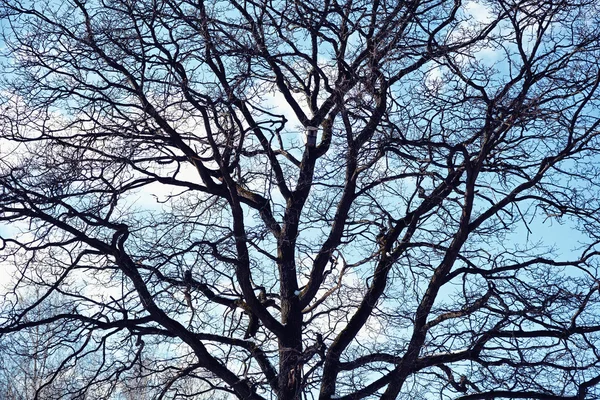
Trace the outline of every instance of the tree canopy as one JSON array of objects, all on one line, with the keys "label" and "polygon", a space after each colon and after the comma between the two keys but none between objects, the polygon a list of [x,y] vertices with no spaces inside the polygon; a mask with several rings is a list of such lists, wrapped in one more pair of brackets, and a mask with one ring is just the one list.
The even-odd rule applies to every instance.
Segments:
[{"label": "tree canopy", "polygon": [[263,399],[591,399],[600,396],[599,192],[600,142],[600,4],[594,0],[302,0],[0,0],[2,35],[0,91],[0,267],[4,276],[0,304],[0,350],[37,363],[24,370],[36,384],[24,398]]}]

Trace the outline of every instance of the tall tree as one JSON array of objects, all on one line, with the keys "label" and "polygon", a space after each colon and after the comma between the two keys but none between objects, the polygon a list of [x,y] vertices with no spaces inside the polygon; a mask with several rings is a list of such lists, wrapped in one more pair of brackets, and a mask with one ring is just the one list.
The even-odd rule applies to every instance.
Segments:
[{"label": "tall tree", "polygon": [[[598,258],[599,162],[600,6],[596,0],[477,1],[445,0],[213,0],[0,0],[3,33],[0,198],[2,267],[13,276],[0,307],[0,336],[49,325],[61,350],[55,373],[46,375],[48,385],[66,371],[78,371],[67,393],[107,398],[119,392],[122,378],[134,375],[152,398],[217,397],[248,399],[460,398],[592,399],[600,395],[600,308]],[[560,254],[543,232],[559,223],[565,237],[578,233],[579,247]],[[37,314],[55,296],[61,297],[61,306]],[[37,294],[23,303],[15,300],[27,293]]]}]

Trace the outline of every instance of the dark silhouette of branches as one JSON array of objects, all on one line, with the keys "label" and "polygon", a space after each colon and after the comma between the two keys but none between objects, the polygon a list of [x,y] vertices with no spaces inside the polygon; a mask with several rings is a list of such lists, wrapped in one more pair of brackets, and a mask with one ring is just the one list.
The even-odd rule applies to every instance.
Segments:
[{"label": "dark silhouette of branches", "polygon": [[[0,132],[0,267],[5,270],[0,315],[0,345],[12,354],[28,348],[51,355],[27,398],[138,398],[341,399],[456,398],[592,399],[600,395],[600,311],[598,259],[599,163],[600,7],[596,1],[389,1],[267,1],[109,0],[30,1],[0,0],[3,33]],[[23,343],[28,334],[45,343]],[[564,251],[574,237],[580,245]]]}]

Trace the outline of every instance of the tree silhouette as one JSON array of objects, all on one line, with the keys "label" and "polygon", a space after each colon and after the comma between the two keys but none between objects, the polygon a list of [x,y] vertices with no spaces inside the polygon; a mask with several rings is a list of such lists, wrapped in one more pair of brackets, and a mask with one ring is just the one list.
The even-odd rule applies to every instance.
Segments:
[{"label": "tree silhouette", "polygon": [[1,265],[7,276],[0,314],[0,335],[5,338],[39,328],[52,335],[57,361],[42,386],[76,373],[58,398],[111,398],[141,390],[147,398],[334,399],[457,398],[592,399],[600,395],[600,311],[598,258],[599,162],[600,7],[597,1],[540,0],[536,1],[248,0],[74,0],[60,1],[0,0],[3,33],[0,177]]}]

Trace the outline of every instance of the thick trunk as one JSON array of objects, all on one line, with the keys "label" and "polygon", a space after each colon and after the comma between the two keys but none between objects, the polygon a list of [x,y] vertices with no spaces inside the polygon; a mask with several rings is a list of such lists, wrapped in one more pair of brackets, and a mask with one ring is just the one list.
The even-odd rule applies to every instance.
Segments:
[{"label": "thick trunk", "polygon": [[302,314],[299,308],[298,296],[291,298],[282,302],[282,321],[285,325],[286,333],[279,341],[279,366],[278,389],[277,396],[278,400],[300,400],[302,391]]}]

